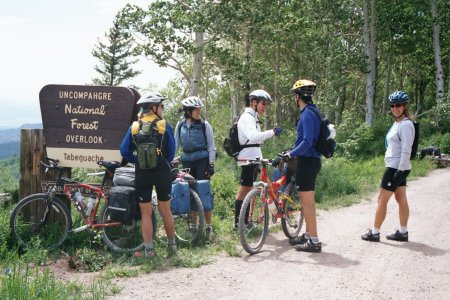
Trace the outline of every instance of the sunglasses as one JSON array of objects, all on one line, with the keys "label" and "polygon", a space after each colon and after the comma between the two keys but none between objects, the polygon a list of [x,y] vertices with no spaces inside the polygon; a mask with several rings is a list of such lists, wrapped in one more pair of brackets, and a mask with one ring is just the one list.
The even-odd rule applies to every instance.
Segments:
[{"label": "sunglasses", "polygon": [[392,108],[396,107],[397,108],[403,106],[403,104],[391,104],[390,107]]}]

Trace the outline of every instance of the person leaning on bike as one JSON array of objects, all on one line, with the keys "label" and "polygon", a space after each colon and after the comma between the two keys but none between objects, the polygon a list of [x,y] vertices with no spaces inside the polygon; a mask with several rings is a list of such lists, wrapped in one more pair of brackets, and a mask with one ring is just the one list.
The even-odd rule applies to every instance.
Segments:
[{"label": "person leaning on bike", "polygon": [[320,114],[319,110],[312,100],[317,85],[314,82],[307,80],[299,80],[294,83],[292,90],[294,92],[295,102],[300,109],[301,113],[301,117],[297,125],[297,136],[294,148],[285,154],[289,157],[297,157],[296,184],[298,193],[304,212],[306,227],[306,231],[302,236],[289,240],[290,244],[296,246],[296,251],[317,252],[321,252],[321,244],[318,238],[315,203],[315,190],[316,180],[321,168],[321,154],[315,148],[319,138],[321,121],[318,117],[312,110],[316,110]]},{"label": "person leaning on bike", "polygon": [[395,120],[392,126],[388,132],[385,139],[386,144],[385,161],[386,168],[381,183],[373,227],[360,237],[365,241],[380,242],[380,228],[385,219],[387,211],[387,205],[393,193],[399,206],[399,215],[400,227],[395,233],[385,236],[389,240],[400,241],[407,242],[409,238],[407,225],[409,217],[409,207],[406,192],[406,180],[410,172],[412,166],[410,161],[415,132],[414,126],[412,121],[413,119],[407,107],[409,97],[404,91],[396,91],[389,96],[389,100],[391,108],[391,114]]},{"label": "person leaning on bike", "polygon": [[[198,180],[210,179],[214,174],[214,164],[216,156],[216,150],[212,128],[209,123],[201,118],[201,109],[204,105],[201,99],[195,96],[191,96],[181,101],[183,107],[184,119],[178,123],[175,129],[175,139],[176,149],[181,146],[183,153],[181,159],[184,168],[188,169],[191,175]],[[212,232],[212,211],[205,211],[206,233],[206,237],[210,236]]]},{"label": "person leaning on bike", "polygon": [[136,252],[135,256],[142,256],[151,257],[155,255],[153,244],[152,211],[152,193],[153,187],[155,187],[158,200],[158,206],[161,213],[168,240],[168,248],[169,256],[175,255],[176,251],[174,223],[170,207],[170,199],[172,179],[170,172],[170,167],[169,162],[173,160],[175,152],[175,145],[173,133],[170,124],[162,118],[164,107],[163,101],[168,98],[157,93],[151,92],[148,95],[141,97],[137,103],[140,107],[139,120],[134,122],[128,130],[124,138],[120,147],[121,154],[126,160],[135,164],[135,187],[141,213],[142,229],[142,234],[145,248],[143,252]]},{"label": "person leaning on bike", "polygon": [[256,178],[257,170],[257,165],[246,165],[245,160],[260,158],[261,160],[263,158],[260,144],[267,139],[282,134],[282,128],[278,127],[262,132],[261,131],[260,122],[258,119],[258,115],[263,115],[266,111],[268,104],[272,101],[270,96],[265,90],[253,90],[246,101],[246,106],[244,111],[241,115],[238,122],[238,133],[240,145],[244,147],[237,156],[238,164],[241,168],[240,187],[236,195],[235,202],[234,228],[237,228],[239,221],[239,216],[243,201],[245,197],[250,191]]}]

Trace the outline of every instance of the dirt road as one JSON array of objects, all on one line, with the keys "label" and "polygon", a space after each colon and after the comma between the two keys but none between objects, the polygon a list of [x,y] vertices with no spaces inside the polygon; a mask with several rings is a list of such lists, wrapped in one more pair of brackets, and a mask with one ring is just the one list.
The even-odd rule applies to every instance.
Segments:
[{"label": "dirt road", "polygon": [[450,168],[433,170],[428,176],[410,182],[407,192],[410,208],[409,236],[410,242],[404,243],[385,240],[385,235],[395,230],[398,226],[397,205],[394,199],[390,201],[387,218],[381,229],[382,237],[381,243],[371,243],[360,240],[360,235],[371,226],[376,206],[376,194],[370,200],[354,206],[330,211],[321,211],[318,220],[320,237],[323,243],[322,253],[318,254],[301,253],[290,247],[282,232],[269,237],[261,254],[250,256],[245,253],[242,257],[218,257],[214,263],[195,269],[176,269],[148,274],[143,274],[136,278],[115,279],[116,284],[123,286],[122,292],[110,299],[301,299],[450,299]]}]

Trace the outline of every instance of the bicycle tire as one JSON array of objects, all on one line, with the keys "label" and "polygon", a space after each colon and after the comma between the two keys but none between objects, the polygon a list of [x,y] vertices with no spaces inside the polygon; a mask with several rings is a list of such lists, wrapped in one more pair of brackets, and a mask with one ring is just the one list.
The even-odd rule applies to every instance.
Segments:
[{"label": "bicycle tire", "polygon": [[[183,243],[188,243],[192,244],[200,240],[203,235],[204,221],[204,212],[202,203],[199,196],[193,189],[190,189],[190,193],[191,209],[190,213],[177,215],[173,215],[174,222],[175,228],[175,234],[178,240]],[[197,217],[193,217],[198,214],[198,225],[196,221]]]},{"label": "bicycle tire", "polygon": [[281,219],[281,223],[284,234],[289,238],[293,238],[297,237],[301,230],[303,225],[304,217],[304,213],[299,200],[295,198],[294,182],[290,182],[285,190],[285,194],[289,195],[289,197],[294,200],[294,204],[290,202],[285,200],[283,203],[283,209],[282,207],[284,217]]},{"label": "bicycle tire", "polygon": [[[143,240],[141,230],[141,221],[133,219],[131,223],[127,224],[121,223],[117,226],[103,227],[103,231],[102,238],[104,242],[112,251],[125,253],[134,252],[139,250],[143,248]],[[111,220],[109,214],[109,205],[104,205],[101,211],[98,224],[118,223]]]},{"label": "bicycle tire", "polygon": [[[241,244],[246,252],[252,255],[258,253],[264,245],[268,233],[269,215],[268,206],[266,202],[261,199],[261,193],[263,191],[259,188],[254,188],[248,193],[243,202],[239,217],[239,235]],[[246,220],[246,215],[247,207],[249,211],[248,215],[251,220]]]},{"label": "bicycle tire", "polygon": [[55,197],[47,214],[47,218],[43,224],[41,224],[45,212],[47,207],[47,194],[42,193],[30,195],[18,202],[11,213],[10,222],[11,231],[14,236],[22,247],[27,248],[38,246],[47,249],[54,249],[59,247],[65,240],[72,227],[72,220],[70,212],[65,203],[60,199]]}]

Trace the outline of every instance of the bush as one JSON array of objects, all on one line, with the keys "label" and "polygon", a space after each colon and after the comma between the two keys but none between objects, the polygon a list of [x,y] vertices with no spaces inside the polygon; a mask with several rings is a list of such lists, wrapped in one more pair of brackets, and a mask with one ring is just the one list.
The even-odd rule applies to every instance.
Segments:
[{"label": "bush", "polygon": [[441,153],[450,153],[450,133],[437,133],[435,134],[430,136],[426,136],[421,134],[419,142],[420,146],[419,147],[419,151],[423,148],[427,146],[435,146],[440,148],[441,149]]}]

